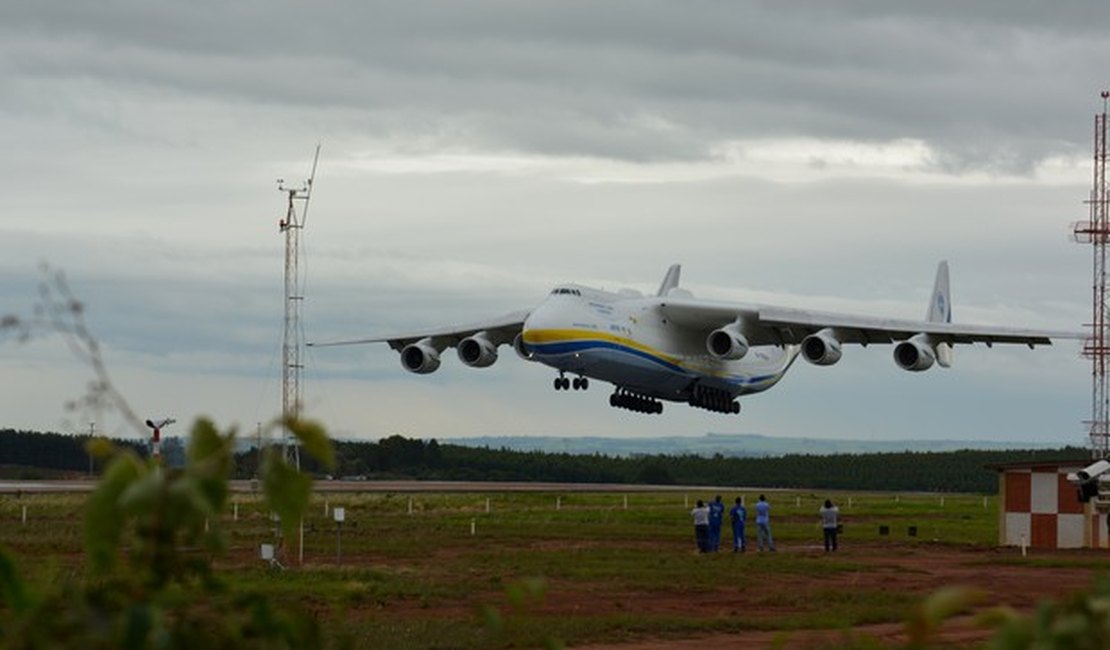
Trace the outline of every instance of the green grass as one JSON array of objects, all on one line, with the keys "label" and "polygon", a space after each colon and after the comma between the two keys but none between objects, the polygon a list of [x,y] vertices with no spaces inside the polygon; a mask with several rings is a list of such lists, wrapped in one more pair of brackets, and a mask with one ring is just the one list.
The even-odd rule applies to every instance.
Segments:
[{"label": "green grass", "polygon": [[[263,592],[285,606],[315,612],[335,643],[349,642],[354,647],[415,649],[541,646],[552,638],[574,643],[635,638],[671,638],[701,633],[746,630],[839,629],[865,623],[901,620],[919,594],[844,588],[854,574],[890,570],[857,556],[827,556],[814,550],[821,542],[817,511],[829,495],[806,492],[769,492],[777,545],[795,552],[696,555],[689,511],[695,500],[714,496],[692,491],[627,494],[601,493],[316,494],[305,517],[304,567],[296,567],[295,540],[285,540],[284,571],[269,570],[258,558],[259,544],[278,542],[272,517],[257,495],[237,494],[218,522],[229,543],[229,555],[216,561],[219,575],[235,590]],[[991,546],[997,541],[997,500],[968,495],[940,495],[833,494],[845,523],[842,545],[888,542],[911,553],[913,543]],[[67,495],[0,496],[0,543],[14,551],[23,570],[41,579],[74,574],[83,563],[82,496]],[[712,598],[712,594],[749,590],[754,607],[768,612],[760,615],[709,607],[694,614],[645,616],[638,612],[639,598]],[[538,577],[547,597],[520,605],[511,594]],[[342,564],[336,563],[336,525],[330,514],[337,505],[347,510],[341,534]],[[589,596],[601,611],[572,609],[576,595]],[[501,613],[502,625],[493,625],[479,614],[487,606]],[[760,586],[779,581],[798,586],[759,592]],[[749,544],[754,547],[754,510],[749,520]],[[727,548],[732,538],[726,522],[722,537]],[[891,535],[879,536],[879,525],[889,526]],[[758,493],[743,492],[750,507]],[[908,537],[908,526],[917,526],[918,536]],[[1093,568],[1109,568],[1110,563],[1091,562]],[[737,494],[721,493],[729,503]]]}]

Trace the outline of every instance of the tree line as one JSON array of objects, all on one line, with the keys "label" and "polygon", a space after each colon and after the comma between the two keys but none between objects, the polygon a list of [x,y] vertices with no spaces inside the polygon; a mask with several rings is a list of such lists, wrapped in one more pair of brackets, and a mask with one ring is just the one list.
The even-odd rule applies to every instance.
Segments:
[{"label": "tree line", "polygon": [[[395,435],[376,441],[338,441],[334,443],[336,463],[329,471],[306,459],[305,469],[320,476],[330,475],[336,478],[601,483],[667,485],[705,485],[889,491],[995,492],[998,474],[987,466],[1000,463],[1085,459],[1089,452],[1077,447],[1029,450],[968,450],[948,452],[914,452],[819,455],[796,454],[773,457],[740,457],[654,454],[626,457],[601,454],[580,454],[471,447]],[[90,437],[0,429],[0,466],[85,474],[92,468],[85,446]],[[257,476],[258,451],[253,449],[235,454],[234,475],[240,479]],[[178,464],[180,444],[172,437],[163,442],[164,462],[171,466]],[[143,442],[116,440],[116,444],[132,448],[142,456],[150,452]],[[24,471],[19,476],[35,477],[35,473]]]}]

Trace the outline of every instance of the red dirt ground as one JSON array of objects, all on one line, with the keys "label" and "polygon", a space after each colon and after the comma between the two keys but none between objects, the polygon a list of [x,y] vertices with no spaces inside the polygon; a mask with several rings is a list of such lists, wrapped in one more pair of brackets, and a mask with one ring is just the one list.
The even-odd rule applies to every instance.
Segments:
[{"label": "red dirt ground", "polygon": [[[842,558],[863,562],[873,568],[850,575],[823,579],[790,575],[759,587],[757,594],[751,589],[723,590],[703,595],[654,593],[625,594],[630,609],[645,616],[678,614],[705,616],[707,612],[754,617],[784,613],[760,608],[754,601],[775,593],[806,593],[838,586],[847,589],[859,588],[926,595],[945,586],[968,586],[984,591],[983,609],[1003,605],[1028,613],[1042,600],[1060,598],[1091,585],[1095,571],[1087,568],[1040,567],[1017,562],[1021,557],[1017,550],[980,550],[939,545],[905,545],[876,544],[855,546],[838,551]],[[798,649],[834,646],[844,633],[838,630],[804,630],[787,633],[758,631],[729,634],[716,634],[689,639],[673,639],[575,646],[582,650],[699,650],[705,647]],[[545,609],[565,609],[566,613],[618,611],[614,606],[614,594],[575,593],[559,598],[557,589],[552,589]],[[949,620],[942,628],[939,640],[956,645],[970,644],[990,638],[991,630],[980,627],[971,613]],[[886,644],[906,642],[906,634],[902,622],[856,627],[852,634],[869,636]],[[1038,551],[1029,558],[1058,558],[1067,562],[1100,561],[1107,555],[1096,551]],[[784,552],[821,554],[822,550],[811,547],[788,549]]]}]

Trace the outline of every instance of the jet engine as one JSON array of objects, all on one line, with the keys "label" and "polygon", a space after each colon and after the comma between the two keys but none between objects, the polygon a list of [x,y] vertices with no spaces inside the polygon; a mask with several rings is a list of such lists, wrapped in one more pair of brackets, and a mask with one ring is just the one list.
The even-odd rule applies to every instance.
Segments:
[{"label": "jet engine", "polygon": [[430,339],[423,339],[417,342],[404,347],[401,352],[401,359],[403,367],[410,372],[418,374],[428,374],[435,371],[440,366],[440,354],[431,344]]},{"label": "jet engine", "polygon": [[521,358],[528,361],[534,361],[534,354],[529,350],[527,350],[523,340],[523,335],[519,333],[513,338],[512,346],[517,355]]},{"label": "jet engine", "polygon": [[733,323],[713,331],[707,336],[706,345],[708,351],[713,357],[723,360],[737,360],[743,358],[747,353],[750,347],[746,338],[739,330],[737,323]]},{"label": "jet engine", "polygon": [[485,332],[479,332],[460,341],[457,346],[457,353],[460,360],[467,366],[478,368],[488,367],[498,359],[497,346],[488,339]]},{"label": "jet engine", "polygon": [[823,329],[804,338],[801,344],[803,357],[812,364],[820,366],[829,366],[835,364],[841,359],[842,353],[840,342],[829,329]]},{"label": "jet engine", "polygon": [[894,347],[893,356],[898,366],[905,370],[917,372],[929,369],[936,360],[936,352],[926,339],[921,336],[916,336],[908,340],[899,343]]}]

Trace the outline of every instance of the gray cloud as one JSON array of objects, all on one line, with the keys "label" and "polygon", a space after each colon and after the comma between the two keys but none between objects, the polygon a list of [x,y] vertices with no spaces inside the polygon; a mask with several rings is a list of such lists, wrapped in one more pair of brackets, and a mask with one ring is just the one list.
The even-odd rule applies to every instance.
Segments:
[{"label": "gray cloud", "polygon": [[[1101,35],[1093,27],[1108,10],[1083,4],[939,3],[853,3],[831,7],[821,3],[588,3],[332,3],[321,5],[238,3],[233,7],[153,7],[143,3],[117,2],[85,7],[23,5],[5,10],[5,67],[17,83],[15,100],[37,111],[43,100],[18,80],[116,95],[126,104],[134,94],[306,110],[343,123],[348,130],[404,138],[432,138],[436,145],[598,156],[643,161],[704,159],[721,140],[797,135],[876,142],[901,138],[919,138],[937,149],[936,167],[953,174],[972,169],[1027,173],[1045,157],[1081,151],[1087,134],[1065,108],[1079,104],[1100,84]],[[91,113],[77,101],[53,110]]]},{"label": "gray cloud", "polygon": [[[302,179],[315,141],[325,143],[305,246],[308,279],[305,324],[309,338],[345,338],[469,320],[535,304],[553,284],[568,281],[652,291],[671,262],[684,262],[688,286],[705,297],[766,299],[917,317],[937,259],[952,261],[958,316],[1068,329],[1088,313],[1089,252],[1066,242],[1067,222],[1082,218],[1089,179],[1090,116],[1104,79],[1102,27],[1110,9],[1085,3],[697,2],[250,2],[163,5],[112,0],[103,3],[21,2],[0,5],[0,173],[6,188],[0,243],[0,313],[23,310],[32,299],[42,259],[67,272],[130,391],[159,409],[173,397],[227,419],[250,422],[270,416],[251,383],[272,372],[280,341],[282,240],[275,226],[284,206],[273,179]],[[1006,400],[1045,404],[1043,422],[1081,420],[1087,374],[1072,350],[964,355],[966,367],[922,379],[898,374],[883,351],[861,353],[837,380],[806,366],[733,422],[676,412],[650,423],[611,412],[600,393],[552,403],[547,370],[507,360],[480,374],[449,364],[429,379],[404,376],[390,350],[359,348],[314,356],[315,405],[341,423],[363,422],[368,435],[392,433],[697,433],[729,427],[768,432],[844,432],[857,420],[808,414],[839,413],[862,394],[895,405],[861,417],[873,431],[928,435],[956,419],[939,410],[910,423],[900,417],[923,400],[949,402],[969,431],[999,422],[997,435],[1040,435]],[[25,422],[41,421],[75,391],[58,387],[72,375],[40,342],[4,357],[0,372],[28,380],[0,406]],[[989,395],[990,415],[968,395]]]}]

